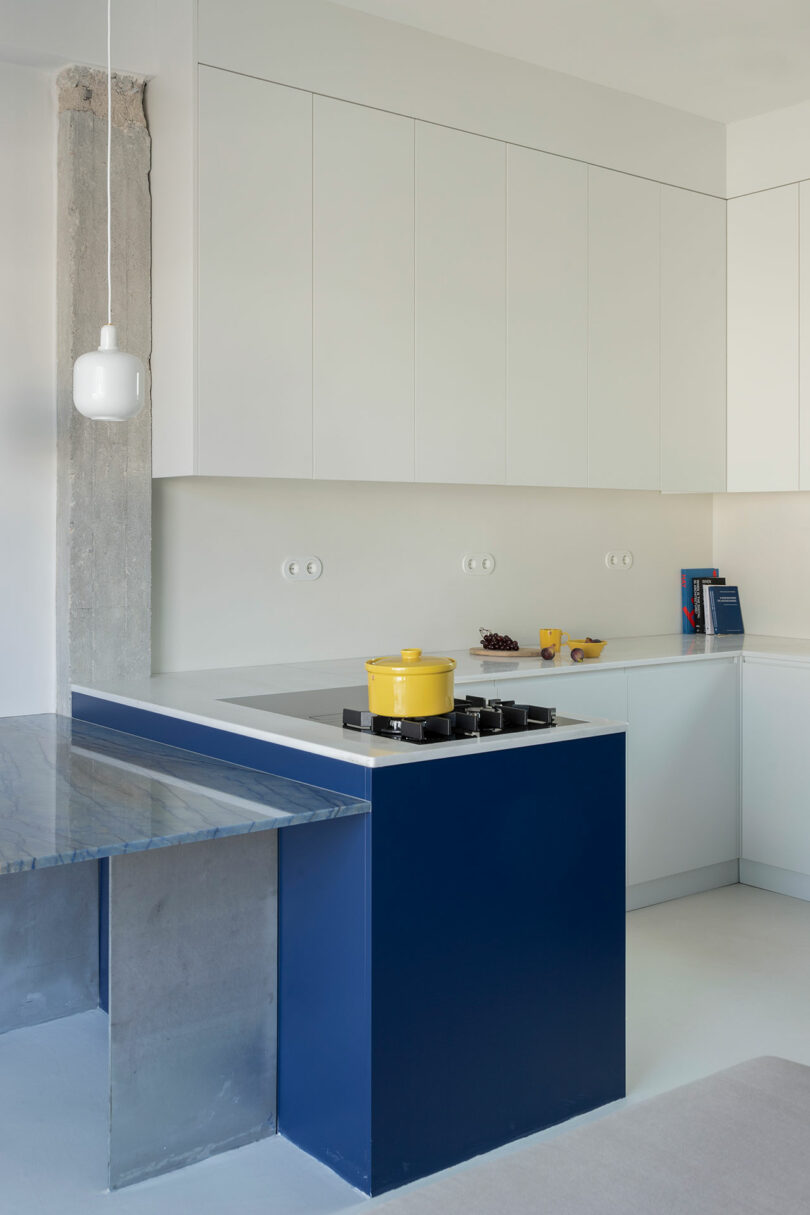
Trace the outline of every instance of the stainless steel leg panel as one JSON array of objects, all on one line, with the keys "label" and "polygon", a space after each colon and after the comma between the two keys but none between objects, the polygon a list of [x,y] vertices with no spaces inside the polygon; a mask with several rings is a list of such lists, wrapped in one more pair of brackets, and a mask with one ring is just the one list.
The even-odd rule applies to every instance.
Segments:
[{"label": "stainless steel leg panel", "polygon": [[0,1033],[85,1011],[98,1006],[98,865],[94,860],[0,876]]},{"label": "stainless steel leg panel", "polygon": [[276,1125],[276,937],[277,833],[261,832],[110,858],[110,1187],[117,1188],[183,1166],[273,1133]]}]

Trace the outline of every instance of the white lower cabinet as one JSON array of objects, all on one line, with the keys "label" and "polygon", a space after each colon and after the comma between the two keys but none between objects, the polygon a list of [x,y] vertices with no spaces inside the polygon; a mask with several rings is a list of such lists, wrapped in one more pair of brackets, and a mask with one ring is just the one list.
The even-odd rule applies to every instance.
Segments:
[{"label": "white lower cabinet", "polygon": [[739,855],[738,833],[739,735],[738,727],[739,669],[735,659],[633,668],[629,670],[628,799],[628,883],[642,883],[736,861]]},{"label": "white lower cabinet", "polygon": [[702,662],[669,664],[600,671],[577,670],[563,675],[497,681],[497,694],[504,698],[555,707],[561,716],[601,717],[627,722],[627,885],[634,888],[628,905],[639,906],[736,880],[739,810],[739,670],[735,659]]},{"label": "white lower cabinet", "polygon": [[[742,794],[742,862],[785,870],[795,874],[810,875],[810,671],[802,666],[747,659],[743,663]],[[768,884],[767,875],[743,872],[744,881],[758,876],[766,879],[755,884]],[[799,888],[783,892],[800,894]]]},{"label": "white lower cabinet", "polygon": [[498,697],[501,693],[494,682],[485,683],[455,684],[455,695],[457,699],[461,699],[469,695],[490,699]]},{"label": "white lower cabinet", "polygon": [[598,717],[621,721],[627,721],[627,675],[624,669],[601,672],[579,672],[558,676],[498,682],[498,695],[505,699],[514,699],[523,703],[554,706],[559,716],[582,717]]}]

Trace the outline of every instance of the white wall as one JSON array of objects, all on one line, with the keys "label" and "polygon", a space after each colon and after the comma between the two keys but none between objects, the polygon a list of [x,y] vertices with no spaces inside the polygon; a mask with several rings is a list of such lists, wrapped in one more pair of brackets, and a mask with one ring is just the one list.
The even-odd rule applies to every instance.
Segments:
[{"label": "white wall", "polygon": [[56,474],[55,395],[55,175],[56,119],[51,77],[33,68],[0,63],[0,161],[3,183],[0,194],[0,716],[53,711],[55,704],[54,648],[55,644],[55,502]]},{"label": "white wall", "polygon": [[[476,644],[479,626],[492,627],[534,644],[541,624],[601,638],[680,631],[680,567],[711,563],[711,497],[632,492],[363,483],[184,478],[154,483],[154,558],[155,670],[176,670],[385,653],[411,644],[440,651]],[[280,568],[285,556],[313,554],[323,558],[324,577],[312,583],[285,583]],[[476,578],[461,573],[462,554],[490,550],[498,562],[493,576]],[[603,562],[606,550],[631,548],[636,562],[629,572],[608,571]]]},{"label": "white wall", "polygon": [[810,100],[799,104],[729,124],[727,128],[727,190],[729,198],[810,178]]},{"label": "white wall", "polygon": [[714,498],[714,562],[728,581],[739,585],[746,632],[810,639],[810,493],[726,494]]},{"label": "white wall", "polygon": [[[0,0],[0,60],[38,66],[57,68],[68,63],[80,63],[103,67],[106,62],[106,5],[104,0]],[[148,74],[158,69],[155,51],[155,21],[158,4],[176,6],[181,0],[115,0],[112,7],[112,59],[117,70]]]},{"label": "white wall", "polygon": [[721,123],[501,55],[320,0],[199,0],[199,60],[205,63],[497,138],[717,195],[725,192],[725,128]]}]

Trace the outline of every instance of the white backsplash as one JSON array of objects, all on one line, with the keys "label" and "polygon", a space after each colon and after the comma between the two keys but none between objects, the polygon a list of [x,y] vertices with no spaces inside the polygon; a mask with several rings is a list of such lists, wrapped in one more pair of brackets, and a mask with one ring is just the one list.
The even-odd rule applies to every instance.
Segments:
[{"label": "white backsplash", "polygon": [[739,584],[744,624],[748,633],[760,633],[783,637],[810,638],[810,492],[728,494],[716,496],[714,510],[715,532],[714,546],[715,562],[728,584]]},{"label": "white backsplash", "polygon": [[[535,644],[540,625],[603,638],[680,632],[679,568],[711,564],[712,498],[642,492],[210,478],[155,481],[154,504],[154,669],[168,671],[380,654],[411,645],[440,652],[476,644],[481,625]],[[313,554],[323,559],[324,573],[318,581],[287,582],[280,573],[285,557]],[[470,577],[462,572],[463,554],[493,552],[498,566],[492,576]],[[605,568],[605,552],[625,548],[635,554],[633,568],[621,572]]]}]

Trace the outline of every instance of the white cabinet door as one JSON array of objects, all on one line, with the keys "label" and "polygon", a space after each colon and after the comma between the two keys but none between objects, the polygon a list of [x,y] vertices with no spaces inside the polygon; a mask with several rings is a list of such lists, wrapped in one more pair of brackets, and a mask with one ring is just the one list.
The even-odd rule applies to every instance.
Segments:
[{"label": "white cabinet door", "polygon": [[629,672],[628,797],[628,885],[637,884],[738,858],[738,669],[734,660],[709,660],[700,662],[633,668]]},{"label": "white cabinet door", "polygon": [[726,427],[726,205],[723,200],[667,186],[661,186],[661,489],[665,492],[722,492],[725,488]]},{"label": "white cabinet door", "polygon": [[810,875],[810,719],[810,668],[746,660],[743,665],[742,798],[742,859]]},{"label": "white cabinet door", "polygon": [[510,484],[577,487],[587,486],[587,167],[581,163],[511,145],[507,149],[507,479]]},{"label": "white cabinet door", "polygon": [[800,365],[799,369],[800,401],[799,433],[800,437],[800,490],[810,490],[810,182],[804,181],[799,185],[800,277],[799,285],[800,317]]},{"label": "white cabinet door", "polygon": [[498,694],[501,698],[556,708],[558,715],[572,717],[600,717],[622,722],[627,721],[627,674],[624,669],[601,672],[585,670],[573,671],[567,674],[498,681]]},{"label": "white cabinet door", "polygon": [[409,119],[316,95],[313,116],[313,271],[314,293],[313,370],[314,477],[321,478],[410,481],[414,476],[414,122]]},{"label": "white cabinet door", "polygon": [[307,477],[312,475],[311,339],[312,301],[311,94],[211,68],[199,67],[199,201],[197,471],[201,475]]},{"label": "white cabinet door", "polygon": [[589,282],[588,427],[589,483],[592,487],[657,490],[660,486],[659,453],[660,387],[659,383],[660,275],[660,185],[614,171],[590,167],[589,172]]},{"label": "white cabinet door", "polygon": [[500,142],[421,122],[416,122],[416,480],[430,482],[505,483],[505,145]]},{"label": "white cabinet door", "polygon": [[495,682],[476,682],[472,683],[455,683],[455,695],[458,700],[468,696],[473,696],[482,697],[488,699],[496,698],[499,694]]},{"label": "white cabinet door", "polygon": [[799,302],[798,297],[798,186],[790,185],[728,201],[728,491],[778,491],[799,488],[798,353]]}]

